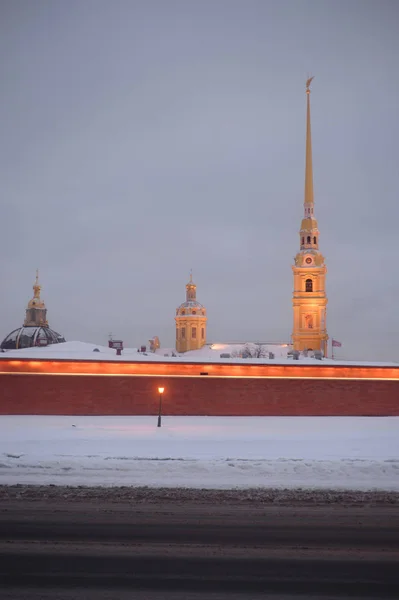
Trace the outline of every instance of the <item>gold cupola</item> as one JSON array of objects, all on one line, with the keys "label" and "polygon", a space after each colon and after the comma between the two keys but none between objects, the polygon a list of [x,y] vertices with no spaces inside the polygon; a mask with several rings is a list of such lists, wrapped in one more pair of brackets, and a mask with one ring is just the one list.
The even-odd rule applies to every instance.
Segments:
[{"label": "gold cupola", "polygon": [[33,286],[34,294],[32,299],[28,303],[26,311],[26,317],[24,323],[25,327],[37,326],[48,327],[47,314],[47,310],[45,306],[44,302],[41,298],[40,294],[41,290],[41,286],[39,283],[39,272],[37,269],[35,282]]},{"label": "gold cupola", "polygon": [[26,310],[26,315],[23,326],[13,330],[3,340],[0,345],[1,350],[10,350],[28,348],[36,346],[45,346],[58,343],[65,342],[65,338],[60,334],[49,327],[47,319],[47,310],[43,301],[40,296],[41,289],[38,271],[36,271],[36,279],[33,287],[34,293],[33,297],[28,303]]},{"label": "gold cupola", "polygon": [[207,319],[205,307],[196,300],[196,285],[193,281],[191,272],[189,281],[186,285],[186,301],[181,304],[176,310],[175,322],[176,326],[176,349],[179,353],[198,349],[205,345],[206,341],[206,329]]}]

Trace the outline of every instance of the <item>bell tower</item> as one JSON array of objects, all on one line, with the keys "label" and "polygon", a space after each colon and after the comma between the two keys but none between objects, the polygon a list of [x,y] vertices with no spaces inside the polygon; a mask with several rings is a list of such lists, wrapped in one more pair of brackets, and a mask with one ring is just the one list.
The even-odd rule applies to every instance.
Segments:
[{"label": "bell tower", "polygon": [[313,176],[312,159],[310,104],[310,86],[313,76],[306,83],[307,107],[306,136],[305,192],[304,197],[304,213],[299,234],[299,241],[300,249],[295,258],[295,263],[292,267],[294,280],[293,301],[293,324],[292,341],[294,350],[321,350],[326,357],[327,354],[327,344],[328,338],[326,326],[326,315],[327,299],[325,286],[327,269],[324,258],[319,249],[319,233],[317,221],[314,214]]}]

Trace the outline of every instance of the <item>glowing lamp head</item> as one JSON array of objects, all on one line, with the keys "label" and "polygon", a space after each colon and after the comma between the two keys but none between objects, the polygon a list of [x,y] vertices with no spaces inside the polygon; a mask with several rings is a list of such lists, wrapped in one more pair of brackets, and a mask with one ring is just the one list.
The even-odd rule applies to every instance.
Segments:
[{"label": "glowing lamp head", "polygon": [[158,390],[159,394],[163,394],[165,388],[163,387],[159,387]]}]

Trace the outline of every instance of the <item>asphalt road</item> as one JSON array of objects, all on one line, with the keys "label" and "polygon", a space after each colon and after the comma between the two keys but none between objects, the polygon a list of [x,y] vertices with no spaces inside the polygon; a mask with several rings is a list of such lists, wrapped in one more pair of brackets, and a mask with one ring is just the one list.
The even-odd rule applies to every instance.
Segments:
[{"label": "asphalt road", "polygon": [[257,504],[205,503],[171,501],[159,503],[111,502],[98,500],[58,501],[0,501],[0,600],[65,600],[78,599],[115,600],[127,598],[148,599],[247,599],[264,597],[280,599],[311,598],[399,598],[399,505],[313,506],[278,506]]}]

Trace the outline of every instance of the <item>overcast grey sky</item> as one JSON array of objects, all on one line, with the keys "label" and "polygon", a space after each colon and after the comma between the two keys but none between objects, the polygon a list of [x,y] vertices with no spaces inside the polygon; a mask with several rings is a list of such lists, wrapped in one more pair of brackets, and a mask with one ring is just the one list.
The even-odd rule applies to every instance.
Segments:
[{"label": "overcast grey sky", "polygon": [[304,186],[306,76],[315,74],[311,95],[315,200],[321,248],[328,264],[328,334],[344,343],[339,356],[350,358],[399,360],[398,329],[399,118],[399,1],[390,0],[0,0],[0,86],[1,279],[2,285],[1,338],[22,323],[38,266],[50,324],[68,338],[105,344],[110,330],[130,347],[158,335],[164,347],[174,344],[174,310],[185,298],[185,285],[192,267],[198,298],[208,309],[208,341],[257,340],[289,341],[292,329],[292,264],[298,245]]}]

